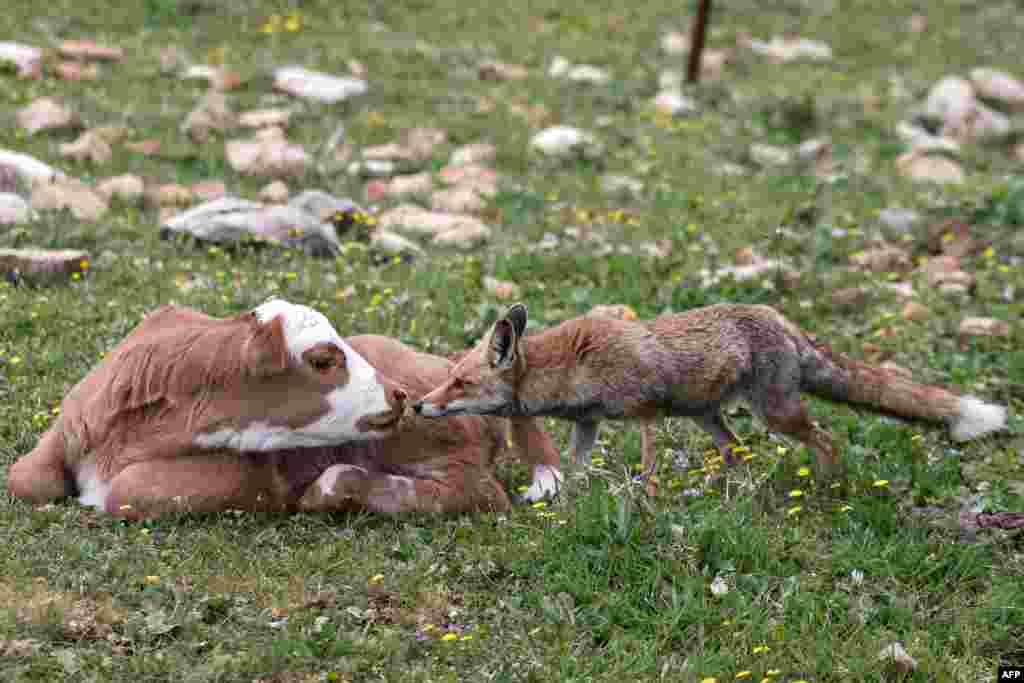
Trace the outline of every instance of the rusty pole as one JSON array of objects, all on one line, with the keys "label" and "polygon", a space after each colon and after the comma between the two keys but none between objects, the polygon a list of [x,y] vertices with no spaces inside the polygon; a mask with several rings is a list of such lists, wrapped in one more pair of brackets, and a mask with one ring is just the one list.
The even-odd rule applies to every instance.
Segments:
[{"label": "rusty pole", "polygon": [[706,27],[709,19],[711,0],[698,0],[697,9],[691,28],[691,44],[688,61],[687,78],[687,83],[698,83],[700,75],[701,59],[705,41]]}]

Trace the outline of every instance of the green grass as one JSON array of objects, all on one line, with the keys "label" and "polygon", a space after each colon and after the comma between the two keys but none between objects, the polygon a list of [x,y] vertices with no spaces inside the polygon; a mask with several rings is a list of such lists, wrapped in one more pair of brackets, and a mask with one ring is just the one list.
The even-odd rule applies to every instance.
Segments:
[{"label": "green grass", "polygon": [[[862,354],[865,341],[927,380],[953,383],[1011,407],[1011,432],[968,445],[953,444],[944,433],[814,401],[813,414],[834,432],[850,471],[844,496],[799,474],[810,454],[771,438],[742,408],[730,417],[755,457],[697,497],[682,495],[700,481],[671,467],[671,451],[685,452],[698,468],[709,439],[682,420],[658,426],[663,496],[649,502],[630,478],[640,454],[636,430],[604,428],[598,445],[603,462],[573,477],[566,495],[543,506],[455,519],[227,514],[128,524],[97,516],[73,503],[37,509],[0,497],[0,679],[15,681],[493,681],[735,680],[875,681],[890,680],[875,655],[898,639],[921,665],[906,681],[977,681],[993,676],[999,661],[1024,663],[1024,556],[1020,534],[983,532],[974,543],[960,537],[954,521],[963,499],[976,492],[987,509],[1023,511],[1024,359],[1021,311],[1024,204],[1019,168],[1002,150],[981,148],[968,155],[969,183],[954,191],[913,187],[894,175],[892,161],[903,150],[892,131],[911,104],[893,96],[889,76],[898,76],[916,99],[939,77],[984,64],[1018,70],[1024,56],[1013,3],[917,2],[931,26],[920,38],[906,33],[910,3],[758,3],[716,2],[710,45],[729,46],[742,30],[762,38],[789,30],[828,41],[837,55],[834,64],[774,66],[742,54],[720,82],[694,91],[702,115],[667,125],[648,110],[660,70],[681,64],[657,51],[665,27],[683,28],[685,5],[566,1],[510,8],[450,1],[391,3],[149,0],[117,6],[62,0],[45,5],[15,0],[0,17],[0,35],[43,46],[79,36],[124,46],[128,58],[94,82],[22,81],[0,71],[0,148],[25,151],[89,179],[128,172],[168,183],[222,178],[233,193],[252,197],[265,182],[236,176],[224,162],[222,140],[195,148],[177,130],[205,86],[159,75],[159,50],[177,44],[199,63],[217,54],[251,80],[229,96],[237,110],[286,103],[299,109],[288,136],[313,150],[343,122],[348,141],[381,144],[420,124],[444,127],[452,139],[433,159],[438,167],[455,145],[487,139],[498,146],[498,170],[518,183],[492,200],[501,222],[493,244],[471,256],[435,252],[420,262],[378,264],[356,247],[334,261],[249,246],[233,251],[158,239],[155,211],[120,205],[95,225],[56,214],[30,226],[0,229],[0,245],[88,249],[92,264],[85,277],[60,286],[0,286],[0,466],[30,450],[66,391],[150,309],[173,300],[226,316],[277,294],[318,307],[346,334],[384,333],[440,354],[474,342],[502,307],[482,290],[484,275],[518,281],[535,324],[555,323],[600,303],[628,303],[644,316],[722,301],[768,302],[843,351]],[[848,273],[843,266],[877,234],[877,211],[889,205],[919,209],[934,223],[950,215],[970,217],[995,250],[963,262],[979,278],[976,294],[961,304],[919,287],[933,318],[905,323],[897,299],[877,285],[887,276]],[[20,135],[12,112],[41,95],[60,95],[92,125],[126,124],[136,139],[160,138],[165,153],[147,158],[119,146],[106,167],[58,161],[57,148],[70,134]],[[742,162],[750,142],[789,144],[820,134],[831,135],[842,180],[826,199],[816,199],[814,178],[760,172],[736,179],[711,172],[720,161]],[[368,66],[372,91],[358,102],[334,106],[300,104],[269,94],[266,69],[291,62],[340,73],[351,58]],[[540,163],[525,152],[532,129],[505,105],[544,105],[555,121],[596,130],[608,148],[601,166]],[[803,275],[793,290],[765,281],[701,288],[699,270],[732,263],[734,250],[747,245],[792,263]],[[566,239],[551,253],[529,248],[578,220],[576,209],[604,216],[592,230],[635,253],[601,256]],[[543,75],[554,54],[610,69],[610,86],[583,90]],[[1014,324],[1012,338],[957,344],[956,326],[965,314],[1004,318]],[[602,196],[597,179],[604,172],[632,174],[647,184],[643,198],[625,202]],[[486,57],[528,65],[527,81],[496,84],[475,79],[475,65]],[[867,306],[838,315],[829,303],[830,290],[859,284],[876,292]],[[345,175],[309,175],[291,184],[361,198],[361,186]],[[266,35],[257,30],[272,13],[301,15],[301,31]],[[498,473],[512,491],[528,481],[525,466],[501,462]],[[672,253],[658,261],[639,254],[639,244],[669,239]],[[23,657],[5,651],[2,640],[35,640]],[[924,229],[905,238],[915,257],[926,254]],[[491,114],[478,113],[478,97],[499,103]],[[564,449],[568,426],[548,424]],[[709,589],[718,576],[730,589],[720,596]],[[867,94],[880,97],[877,111],[862,106]]]}]

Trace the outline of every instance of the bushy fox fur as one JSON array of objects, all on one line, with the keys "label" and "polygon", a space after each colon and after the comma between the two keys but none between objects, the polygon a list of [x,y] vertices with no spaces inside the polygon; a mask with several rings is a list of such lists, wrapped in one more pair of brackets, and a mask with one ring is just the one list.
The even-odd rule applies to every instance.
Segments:
[{"label": "bushy fox fur", "polygon": [[1006,408],[954,393],[948,388],[920,383],[834,352],[767,305],[718,304],[639,322],[585,315],[526,337],[527,307],[516,303],[494,325],[489,334],[451,369],[448,379],[414,405],[415,412],[430,417],[464,414],[555,417],[575,421],[569,450],[575,463],[588,457],[601,419],[633,419],[642,421],[642,465],[648,475],[656,464],[648,428],[659,417],[686,416],[707,431],[725,460],[732,464],[737,440],[723,419],[722,408],[732,400],[744,399],[770,429],[801,441],[815,453],[820,475],[837,475],[840,464],[830,434],[812,422],[801,400],[802,391],[834,401],[865,406],[879,413],[948,424],[955,440],[967,440],[1002,429],[1006,423]]}]

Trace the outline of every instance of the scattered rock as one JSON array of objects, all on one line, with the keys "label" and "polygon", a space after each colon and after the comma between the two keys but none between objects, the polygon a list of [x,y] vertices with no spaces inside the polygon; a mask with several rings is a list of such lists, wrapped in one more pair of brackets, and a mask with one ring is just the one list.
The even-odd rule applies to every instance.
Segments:
[{"label": "scattered rock", "polygon": [[478,76],[481,80],[488,81],[515,81],[524,80],[529,77],[529,71],[526,66],[515,64],[509,64],[493,61],[489,61],[480,65],[478,69]]},{"label": "scattered rock", "polygon": [[605,174],[599,180],[601,190],[604,194],[625,199],[638,197],[643,193],[644,187],[644,183],[637,179],[629,176],[610,174]]},{"label": "scattered rock", "polygon": [[903,646],[900,642],[896,642],[885,648],[879,653],[878,658],[894,669],[900,674],[904,675],[908,674],[917,669],[918,664],[905,650]]},{"label": "scattered rock", "polygon": [[99,220],[106,212],[108,207],[106,201],[84,182],[75,179],[65,178],[49,183],[39,183],[33,189],[30,201],[32,207],[39,211],[69,209],[74,217],[80,220],[93,222]]},{"label": "scattered rock", "polygon": [[587,159],[593,159],[599,157],[601,153],[601,147],[592,134],[574,127],[564,126],[552,126],[536,134],[530,141],[530,147],[539,151],[548,156],[565,158],[580,157]]},{"label": "scattered rock", "polygon": [[0,226],[27,222],[33,218],[33,214],[30,206],[23,198],[18,195],[11,193],[0,193]]},{"label": "scattered rock", "polygon": [[654,99],[654,106],[657,111],[663,114],[671,116],[678,116],[692,114],[697,111],[697,105],[690,99],[683,95],[681,91],[674,89],[661,91]]},{"label": "scattered rock", "polygon": [[915,152],[927,152],[932,151],[953,154],[958,154],[960,150],[960,144],[955,140],[945,137],[933,135],[923,128],[908,122],[900,122],[896,129],[896,135]]},{"label": "scattered rock", "polygon": [[850,255],[850,262],[855,268],[875,272],[889,272],[908,269],[911,265],[910,255],[902,248],[884,244]]},{"label": "scattered rock", "polygon": [[[960,262],[959,257],[952,255],[943,255],[925,260],[921,265],[918,270],[926,275],[930,275],[934,273],[946,273],[960,270]],[[934,251],[940,251],[937,247]]]},{"label": "scattered rock", "polygon": [[932,318],[932,311],[927,307],[917,302],[911,301],[906,303],[901,312],[902,317],[906,320],[921,322]]},{"label": "scattered rock", "polygon": [[237,123],[240,127],[247,128],[262,128],[274,126],[282,128],[287,128],[292,115],[291,111],[283,109],[259,109],[243,112],[238,116]]},{"label": "scattered rock", "polygon": [[283,181],[278,180],[270,183],[262,188],[259,193],[259,199],[264,202],[274,204],[278,204],[285,203],[289,197],[289,188]]},{"label": "scattered rock", "polygon": [[146,139],[136,142],[126,143],[125,147],[131,150],[142,154],[145,156],[152,156],[158,154],[161,148],[161,142],[157,139]]},{"label": "scattered rock", "polygon": [[932,253],[941,253],[947,256],[960,257],[967,256],[982,251],[987,245],[983,242],[974,238],[971,233],[971,228],[964,220],[952,219],[929,226],[927,237],[928,250]]},{"label": "scattered rock", "polygon": [[362,150],[362,158],[369,160],[414,161],[418,159],[416,152],[412,149],[406,146],[396,143],[389,143],[387,144],[368,147]]},{"label": "scattered rock", "polygon": [[63,42],[58,48],[59,54],[65,57],[82,60],[113,61],[120,61],[124,59],[124,52],[122,48],[101,45],[91,41],[75,40],[69,40]]},{"label": "scattered rock", "polygon": [[749,49],[758,54],[765,56],[770,61],[777,64],[799,61],[830,61],[833,57],[831,48],[824,42],[797,37],[789,37],[775,36],[768,42],[748,38],[741,41]]},{"label": "scattered rock", "polygon": [[944,131],[957,128],[965,124],[974,111],[977,104],[974,94],[974,90],[969,80],[956,76],[949,76],[940,80],[931,88],[923,105],[923,115],[935,122],[941,124]]},{"label": "scattered rock", "polygon": [[387,183],[385,190],[385,195],[395,197],[400,197],[408,195],[423,194],[427,194],[433,190],[433,179],[429,171],[417,174],[396,176]]},{"label": "scattered rock", "polygon": [[841,311],[848,311],[860,308],[864,306],[870,298],[870,294],[865,288],[859,287],[852,287],[834,291],[831,296],[831,303],[834,308]]},{"label": "scattered rock", "polygon": [[433,193],[430,204],[432,210],[449,213],[478,213],[486,207],[486,202],[478,190],[470,186],[456,186]]},{"label": "scattered rock", "polygon": [[0,45],[0,63],[13,63],[17,69],[17,77],[22,78],[38,78],[42,72],[42,65],[43,51],[38,48],[14,42],[2,41]]},{"label": "scattered rock", "polygon": [[133,202],[143,195],[145,188],[143,180],[135,175],[126,174],[108,178],[99,183],[96,188],[97,192],[108,201],[116,198],[125,202]]},{"label": "scattered rock", "polygon": [[269,206],[233,197],[224,197],[202,204],[161,223],[161,235],[165,237],[178,233],[187,233],[200,240],[221,243],[234,243],[246,238],[302,248],[316,255],[329,256],[338,253],[340,244],[337,227],[321,217],[333,207],[339,211],[353,214],[360,209],[349,200],[338,200],[325,193],[311,192],[297,196],[289,204]]},{"label": "scattered rock", "polygon": [[1024,111],[1024,83],[1005,72],[989,68],[974,68],[968,75],[979,97],[994,101],[1016,112]]},{"label": "scattered rock", "polygon": [[521,296],[521,291],[520,286],[512,282],[499,280],[489,276],[483,278],[483,286],[486,291],[501,300],[519,299]]},{"label": "scattered rock", "polygon": [[225,182],[214,180],[208,180],[194,183],[187,188],[191,193],[192,197],[195,201],[204,202],[223,197],[227,195],[227,188]]},{"label": "scattered rock", "polygon": [[189,136],[192,141],[198,144],[202,144],[208,141],[212,131],[224,132],[233,129],[237,124],[237,118],[228,105],[227,99],[223,93],[212,89],[201,100],[195,109],[186,117],[181,126],[181,131]]},{"label": "scattered rock", "polygon": [[758,143],[750,145],[749,153],[750,159],[755,163],[762,167],[775,167],[787,165],[793,163],[793,152],[788,149],[776,146]]},{"label": "scattered rock", "polygon": [[461,146],[453,151],[449,161],[449,166],[457,166],[475,164],[482,164],[492,162],[496,159],[497,153],[497,149],[493,144],[485,143],[474,143]]},{"label": "scattered rock", "polygon": [[571,67],[571,63],[565,58],[557,54],[552,60],[548,70],[548,76],[555,78],[561,78],[565,76]]},{"label": "scattered rock", "polygon": [[593,65],[586,64],[582,64],[571,67],[566,74],[566,78],[573,82],[590,85],[604,85],[611,81],[611,75],[605,70]]},{"label": "scattered rock", "polygon": [[689,53],[691,41],[688,34],[678,31],[673,31],[663,35],[660,40],[661,50],[669,55],[683,55]]},{"label": "scattered rock", "polygon": [[222,92],[238,88],[243,83],[243,77],[239,73],[226,68],[203,65],[195,65],[187,68],[181,77],[186,80],[202,80],[207,82],[213,90]]},{"label": "scattered rock", "polygon": [[189,61],[188,57],[182,49],[176,46],[171,46],[162,49],[159,56],[160,68],[160,72],[165,75],[170,75],[187,68]]},{"label": "scattered rock", "polygon": [[0,639],[0,658],[8,657],[13,658],[30,657],[40,650],[42,645],[40,641],[32,639],[22,639],[4,640]]},{"label": "scattered rock", "polygon": [[18,278],[22,277],[51,276],[69,276],[73,273],[80,273],[86,270],[88,266],[88,256],[87,252],[76,250],[18,249],[0,249],[0,273]]},{"label": "scattered rock", "polygon": [[150,205],[161,208],[168,207],[180,208],[189,206],[193,201],[193,195],[190,189],[180,184],[163,184],[147,188],[144,193],[147,201]]},{"label": "scattered rock", "polygon": [[64,172],[49,165],[29,155],[0,149],[0,168],[9,169],[26,185],[33,186],[39,183],[44,183],[65,177]]},{"label": "scattered rock", "polygon": [[976,286],[976,278],[971,274],[960,270],[955,271],[945,272],[942,271],[929,273],[927,277],[928,286],[934,289],[937,288],[940,292],[951,293],[970,292]]},{"label": "scattered rock", "polygon": [[879,366],[881,369],[894,374],[898,376],[913,380],[914,376],[913,372],[909,369],[892,361],[883,361]]},{"label": "scattered rock", "polygon": [[370,237],[370,243],[373,247],[390,254],[418,256],[424,253],[422,248],[404,237],[388,230],[375,230]]},{"label": "scattered rock", "polygon": [[31,135],[44,130],[67,128],[74,128],[80,126],[80,118],[55,98],[45,97],[34,100],[30,105],[18,111],[17,118],[18,124]]},{"label": "scattered rock", "polygon": [[982,142],[1000,142],[1007,138],[1013,131],[1010,119],[1006,115],[991,109],[979,103],[975,107],[966,124],[960,129],[952,131],[954,135],[961,139]]},{"label": "scattered rock", "polygon": [[310,157],[300,145],[292,144],[285,139],[283,130],[276,127],[259,130],[251,140],[234,140],[226,143],[226,155],[229,163],[236,171],[245,175],[283,177],[299,175],[307,169],[311,163]]},{"label": "scattered rock", "polygon": [[447,185],[454,185],[472,188],[482,195],[493,196],[497,191],[498,173],[493,168],[478,164],[467,164],[456,166],[445,166],[439,171],[438,176],[441,181]]},{"label": "scattered rock", "polygon": [[112,159],[113,153],[112,148],[105,139],[94,131],[86,131],[73,142],[61,144],[59,149],[61,157],[73,159],[80,162],[85,161],[98,165],[106,164]]},{"label": "scattered rock", "polygon": [[354,177],[367,178],[375,178],[388,177],[393,175],[398,171],[398,166],[395,162],[388,160],[365,160],[360,162],[352,162],[347,168],[348,174]]},{"label": "scattered rock", "polygon": [[274,74],[274,87],[278,90],[297,97],[328,103],[337,103],[366,93],[368,89],[367,82],[357,78],[333,76],[329,74],[306,69],[298,66],[289,66],[277,69]]},{"label": "scattered rock", "polygon": [[488,240],[491,234],[491,229],[480,221],[475,223],[464,223],[452,229],[439,233],[433,238],[432,243],[437,246],[445,246],[465,250],[471,249]]},{"label": "scattered rock", "polygon": [[922,34],[928,29],[928,20],[925,15],[915,14],[910,17],[908,24],[908,30],[914,34]]},{"label": "scattered rock", "polygon": [[94,64],[75,61],[59,61],[53,68],[56,75],[63,80],[72,81],[97,80],[100,74],[98,67]]},{"label": "scattered rock", "polygon": [[404,144],[414,152],[415,158],[424,161],[432,158],[436,147],[446,144],[448,140],[448,133],[443,129],[424,127],[416,127],[406,131],[403,137]]},{"label": "scattered rock", "polygon": [[980,317],[969,317],[962,320],[958,330],[960,337],[964,338],[969,337],[985,337],[1006,338],[1011,336],[1012,329],[1010,324],[1006,321],[997,319]]},{"label": "scattered rock", "polygon": [[892,207],[884,209],[879,212],[878,219],[882,226],[889,229],[895,233],[904,234],[912,232],[920,223],[921,219],[921,215],[916,211],[909,209]]},{"label": "scattered rock", "polygon": [[948,158],[934,155],[927,155],[914,151],[903,154],[896,159],[896,169],[902,175],[914,181],[942,184],[960,184],[964,182],[965,176],[960,164]]}]

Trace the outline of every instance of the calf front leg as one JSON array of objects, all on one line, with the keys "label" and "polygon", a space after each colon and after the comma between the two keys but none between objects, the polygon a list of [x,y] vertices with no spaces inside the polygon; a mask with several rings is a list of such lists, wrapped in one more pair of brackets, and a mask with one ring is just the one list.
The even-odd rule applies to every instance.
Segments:
[{"label": "calf front leg", "polygon": [[44,434],[34,449],[19,459],[7,471],[7,487],[10,495],[35,503],[42,503],[76,494],[76,488],[73,481],[69,476],[66,460],[66,447],[63,435],[56,424]]},{"label": "calf front leg", "polygon": [[533,502],[557,494],[561,487],[563,476],[560,466],[560,455],[549,434],[543,430],[539,420],[535,418],[509,418],[513,444],[519,454],[520,459],[526,463],[532,465],[532,483],[523,496],[525,500]]},{"label": "calf front leg", "polygon": [[454,514],[473,511],[504,510],[509,507],[509,500],[504,490],[491,473],[479,468],[455,468],[434,479],[372,471],[355,465],[339,464],[330,467],[306,490],[299,502],[299,509],[307,512],[322,511],[367,511],[391,515],[409,513]]},{"label": "calf front leg", "polygon": [[596,440],[597,431],[599,422],[595,420],[584,420],[576,422],[570,437],[570,445],[569,447],[573,463],[578,465],[591,463],[591,452]]}]

